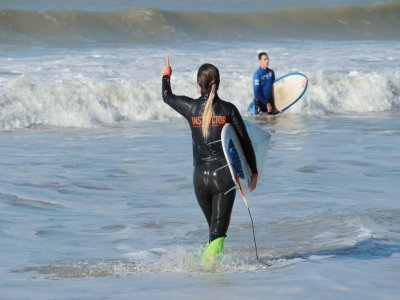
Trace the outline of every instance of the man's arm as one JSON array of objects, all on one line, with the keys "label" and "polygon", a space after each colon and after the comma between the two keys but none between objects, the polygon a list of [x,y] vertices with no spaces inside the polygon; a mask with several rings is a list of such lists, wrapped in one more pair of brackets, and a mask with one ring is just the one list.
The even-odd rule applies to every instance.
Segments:
[{"label": "man's arm", "polygon": [[256,71],[253,76],[253,84],[254,98],[260,102],[264,104],[267,102],[262,92],[261,79],[260,74]]}]

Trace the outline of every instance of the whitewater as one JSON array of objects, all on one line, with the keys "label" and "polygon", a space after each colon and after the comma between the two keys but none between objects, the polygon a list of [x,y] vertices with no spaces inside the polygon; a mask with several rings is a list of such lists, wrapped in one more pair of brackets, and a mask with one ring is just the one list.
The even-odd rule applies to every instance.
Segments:
[{"label": "whitewater", "polygon": [[[207,299],[211,297],[222,299],[398,299],[400,272],[400,187],[400,41],[398,37],[399,1],[300,1],[294,9],[292,1],[251,1],[246,5],[239,1],[219,1],[214,5],[209,1],[172,1],[174,10],[164,2],[150,1],[145,9],[139,1],[36,1],[3,1],[0,7],[0,299]],[[235,104],[245,118],[270,132],[272,136],[265,169],[255,192],[247,195],[254,221],[259,256],[274,263],[271,268],[256,262],[250,218],[239,195],[236,200],[223,256],[215,268],[205,271],[199,264],[198,256],[207,241],[208,227],[194,196],[192,181],[192,155],[190,130],[186,122],[162,101],[160,70],[168,54],[173,68],[172,87],[176,94],[197,97],[196,76],[198,67],[205,62],[216,64],[221,74],[220,97]],[[257,55],[261,50],[270,54],[270,66],[278,77],[293,71],[303,72],[310,79],[307,93],[297,104],[281,115],[254,117],[246,112],[252,96],[252,74],[258,66]],[[283,26],[290,18],[291,26]]]},{"label": "whitewater", "polygon": [[[206,42],[198,46],[189,45],[163,49],[154,46],[125,48],[89,48],[69,50],[57,49],[6,50],[0,51],[0,87],[0,130],[9,130],[40,125],[89,128],[121,121],[157,120],[162,121],[178,119],[178,115],[160,101],[159,66],[169,54],[174,65],[173,83],[176,93],[196,97],[196,70],[206,60],[220,67],[222,80],[220,93],[221,98],[234,102],[244,114],[252,97],[251,78],[257,66],[257,51],[264,50],[263,44],[238,43],[230,47],[228,56],[222,45],[214,42]],[[292,71],[301,71],[309,76],[310,86],[304,100],[287,113],[315,115],[361,113],[374,113],[398,111],[400,104],[400,43],[396,41],[375,42],[371,41],[355,42],[319,42],[288,41],[268,43],[268,48],[271,58],[271,65],[278,77]]]}]

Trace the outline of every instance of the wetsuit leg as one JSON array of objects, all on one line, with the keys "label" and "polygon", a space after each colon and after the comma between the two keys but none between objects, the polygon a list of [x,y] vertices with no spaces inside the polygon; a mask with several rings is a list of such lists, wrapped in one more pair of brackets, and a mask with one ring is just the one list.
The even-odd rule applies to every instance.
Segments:
[{"label": "wetsuit leg", "polygon": [[255,114],[257,115],[261,113],[262,112],[267,112],[266,105],[262,104],[259,100],[255,99],[252,101],[254,101],[255,109]]},{"label": "wetsuit leg", "polygon": [[259,114],[261,112],[266,113],[270,115],[272,114],[273,115],[278,113],[279,111],[276,109],[274,104],[273,103],[273,102],[271,103],[272,107],[272,111],[270,112],[267,111],[267,104],[262,104],[261,102],[257,102],[256,107],[256,114]]},{"label": "wetsuit leg", "polygon": [[220,237],[226,237],[226,233],[229,227],[232,210],[235,196],[235,190],[233,190],[226,195],[224,195],[224,192],[213,195],[212,200],[213,212],[211,220],[210,232],[209,241],[211,241]]},{"label": "wetsuit leg", "polygon": [[234,186],[234,182],[232,181],[229,169],[226,165],[226,160],[221,160],[208,163],[195,167],[194,172],[193,181],[197,200],[206,218],[209,228],[210,233],[209,242],[220,237],[225,237],[229,226],[236,191],[234,189],[225,195],[225,192],[232,188]]},{"label": "wetsuit leg", "polygon": [[212,208],[212,201],[209,200],[212,196],[209,189],[207,187],[207,178],[209,175],[205,168],[201,166],[196,166],[194,170],[193,181],[196,197],[199,204],[206,218],[209,227],[211,226]]}]

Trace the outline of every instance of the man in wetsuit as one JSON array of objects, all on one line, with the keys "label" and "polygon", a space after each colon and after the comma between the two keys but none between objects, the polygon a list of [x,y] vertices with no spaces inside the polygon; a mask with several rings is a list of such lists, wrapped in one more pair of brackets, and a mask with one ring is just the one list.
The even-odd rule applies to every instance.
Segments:
[{"label": "man in wetsuit", "polygon": [[260,66],[255,72],[253,76],[254,103],[256,108],[254,113],[258,114],[261,110],[261,112],[266,112],[272,114],[274,110],[273,93],[273,84],[275,80],[275,76],[274,71],[269,68],[269,55],[265,52],[261,52],[258,56]]},{"label": "man in wetsuit", "polygon": [[252,176],[249,191],[255,190],[258,175],[255,156],[252,144],[239,111],[234,104],[221,100],[217,93],[220,81],[218,68],[210,64],[204,64],[198,69],[197,82],[202,95],[196,100],[185,96],[178,96],[172,93],[170,81],[171,70],[168,59],[162,70],[162,96],[164,101],[187,120],[191,129],[192,137],[194,171],[193,176],[193,182],[197,200],[206,218],[209,228],[209,241],[202,256],[202,263],[208,264],[222,250],[225,237],[229,226],[236,190],[231,190],[235,185],[231,177],[228,165],[222,149],[221,136],[222,128],[226,123],[230,123],[236,131],[247,161],[252,171]]}]

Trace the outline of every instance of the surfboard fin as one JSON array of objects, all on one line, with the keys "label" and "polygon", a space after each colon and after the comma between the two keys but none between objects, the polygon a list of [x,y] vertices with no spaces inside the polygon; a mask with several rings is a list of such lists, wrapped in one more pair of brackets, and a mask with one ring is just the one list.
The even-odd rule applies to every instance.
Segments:
[{"label": "surfboard fin", "polygon": [[225,237],[220,237],[208,243],[205,248],[202,254],[201,259],[201,264],[203,267],[207,267],[211,266],[214,262],[219,253],[223,250],[224,242]]}]

